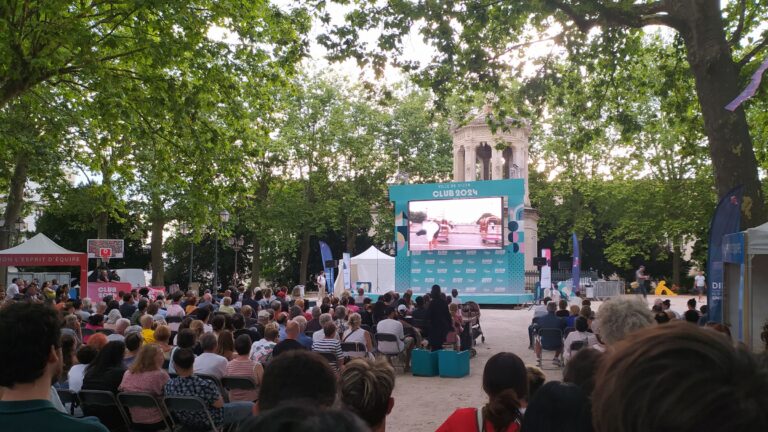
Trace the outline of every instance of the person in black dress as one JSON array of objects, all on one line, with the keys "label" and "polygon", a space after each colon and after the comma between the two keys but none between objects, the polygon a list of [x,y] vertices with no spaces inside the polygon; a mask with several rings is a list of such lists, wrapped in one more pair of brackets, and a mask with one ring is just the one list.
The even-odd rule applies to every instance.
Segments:
[{"label": "person in black dress", "polygon": [[446,301],[439,285],[433,285],[431,292],[431,301],[425,318],[429,321],[429,329],[428,340],[431,351],[434,351],[441,349],[448,333],[452,326],[452,319],[448,307],[447,301]]}]

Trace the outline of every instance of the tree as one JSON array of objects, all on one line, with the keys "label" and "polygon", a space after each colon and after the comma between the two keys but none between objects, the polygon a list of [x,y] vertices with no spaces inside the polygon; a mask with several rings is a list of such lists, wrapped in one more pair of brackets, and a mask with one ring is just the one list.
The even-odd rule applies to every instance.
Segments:
[{"label": "tree", "polygon": [[[479,1],[457,2],[389,2],[385,5],[368,2],[357,2],[354,9],[346,15],[346,24],[332,27],[319,41],[329,48],[333,59],[355,57],[361,65],[371,65],[380,73],[390,58],[394,64],[413,72],[416,80],[442,96],[468,89],[485,91],[503,89],[511,76],[512,53],[532,43],[537,33],[557,29],[561,32],[548,38],[566,50],[570,57],[595,53],[587,47],[596,47],[601,58],[622,61],[636,55],[630,46],[625,45],[626,38],[649,26],[665,26],[677,32],[684,44],[688,63],[695,80],[696,95],[701,108],[718,196],[722,196],[735,185],[744,185],[743,225],[752,226],[765,221],[766,213],[752,140],[743,107],[731,112],[723,109],[739,92],[745,70],[749,69],[750,62],[768,46],[768,31],[759,27],[768,17],[768,6],[760,2],[729,2],[722,11],[716,0],[602,1],[581,1],[541,0],[526,2],[491,2]],[[402,58],[403,39],[415,26],[436,51],[427,65]],[[379,31],[378,43],[370,47],[360,35],[360,31]],[[501,100],[509,96],[500,91]],[[756,40],[752,34],[762,31]]]}]

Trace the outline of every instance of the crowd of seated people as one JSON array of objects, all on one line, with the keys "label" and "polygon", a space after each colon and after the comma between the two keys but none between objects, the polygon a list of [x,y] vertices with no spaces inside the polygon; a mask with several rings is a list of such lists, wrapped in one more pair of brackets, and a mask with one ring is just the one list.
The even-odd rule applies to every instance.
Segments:
[{"label": "crowd of seated people", "polygon": [[[411,350],[423,333],[411,318],[421,309],[431,332],[456,331],[458,295],[444,296],[438,287],[427,296],[387,294],[374,303],[363,301],[357,312],[350,313],[353,297],[325,298],[314,310],[283,291],[262,291],[223,295],[236,311],[232,314],[217,311],[223,299],[206,292],[200,299],[179,293],[155,301],[134,292],[94,303],[80,302],[59,308],[50,307],[54,301],[12,300],[0,305],[0,425],[13,427],[23,424],[48,424],[47,430],[125,430],[127,425],[118,406],[80,405],[81,418],[71,417],[74,406],[63,407],[57,396],[98,390],[115,396],[129,392],[146,393],[158,401],[160,408],[129,407],[124,410],[133,430],[162,430],[169,421],[195,428],[212,419],[216,426],[239,424],[242,430],[353,430],[383,430],[393,405],[394,369],[388,358],[373,359],[377,332],[395,334],[395,349],[403,352],[407,369]],[[551,301],[536,313],[534,333],[541,328],[566,329],[571,318],[574,325],[557,348],[538,341],[541,351],[551,349],[566,362],[562,382],[546,383],[540,369],[526,366],[515,353],[496,353],[485,365],[482,387],[489,400],[484,406],[457,409],[438,430],[473,430],[498,431],[593,430],[607,431],[662,430],[674,407],[686,406],[694,415],[674,420],[674,429],[755,430],[765,430],[768,385],[767,366],[735,347],[721,324],[698,325],[703,314],[692,303],[680,319],[662,302],[652,309],[638,299],[623,296],[603,303],[596,314],[588,303],[569,310]],[[637,406],[614,395],[639,393],[637,400],[660,411],[642,418],[629,411],[612,418],[603,411],[632,410]],[[193,396],[203,401],[200,410],[167,409],[161,404],[167,397]],[[252,382],[252,387],[227,388],[228,379]],[[690,404],[673,398],[712,392]],[[356,341],[365,351],[344,352],[343,344]],[[737,417],[736,429],[719,428],[719,422]],[[375,326],[363,324],[362,313],[368,313]],[[169,310],[178,326],[176,331],[170,330]],[[136,326],[121,314],[121,308],[135,318]],[[107,316],[113,328],[97,327]],[[660,312],[670,319],[660,325],[656,315]],[[658,384],[672,382],[679,391],[668,392],[669,386]],[[313,320],[320,327],[314,332],[308,328]],[[697,320],[684,316],[691,311],[697,312]],[[438,342],[426,336],[425,346]],[[241,312],[249,307],[252,319]],[[550,415],[556,405],[560,416]],[[188,314],[187,301],[195,306]],[[98,323],[88,330],[85,323]]]}]

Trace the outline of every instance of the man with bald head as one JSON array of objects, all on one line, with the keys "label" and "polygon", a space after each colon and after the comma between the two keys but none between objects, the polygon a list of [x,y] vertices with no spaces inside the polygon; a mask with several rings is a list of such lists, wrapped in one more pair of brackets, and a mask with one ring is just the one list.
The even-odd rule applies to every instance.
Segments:
[{"label": "man with bald head", "polygon": [[282,353],[293,350],[307,350],[298,340],[300,332],[300,327],[299,323],[293,320],[289,320],[285,325],[286,338],[275,346],[272,353],[273,357],[276,357]]}]

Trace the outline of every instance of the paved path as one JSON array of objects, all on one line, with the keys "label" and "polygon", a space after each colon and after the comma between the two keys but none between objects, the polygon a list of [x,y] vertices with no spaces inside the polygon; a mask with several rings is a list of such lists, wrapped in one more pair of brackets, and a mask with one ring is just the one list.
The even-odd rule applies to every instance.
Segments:
[{"label": "paved path", "polygon": [[[535,365],[536,361],[533,351],[528,349],[527,327],[530,323],[533,312],[526,309],[519,310],[483,310],[480,322],[487,340],[477,346],[478,356],[470,361],[470,376],[459,379],[415,377],[398,372],[394,394],[395,404],[393,411],[387,419],[387,430],[393,432],[409,431],[420,432],[434,431],[457,407],[478,407],[485,403],[486,397],[482,390],[482,374],[485,363],[495,352],[510,351],[521,357],[526,364]],[[680,313],[686,310],[687,296],[671,297],[672,309]],[[558,370],[544,370],[548,380],[562,380],[562,373]],[[649,295],[648,302],[651,306],[655,297]],[[599,308],[600,302],[593,302],[593,309]],[[545,367],[551,366],[551,362],[545,363]]]}]

